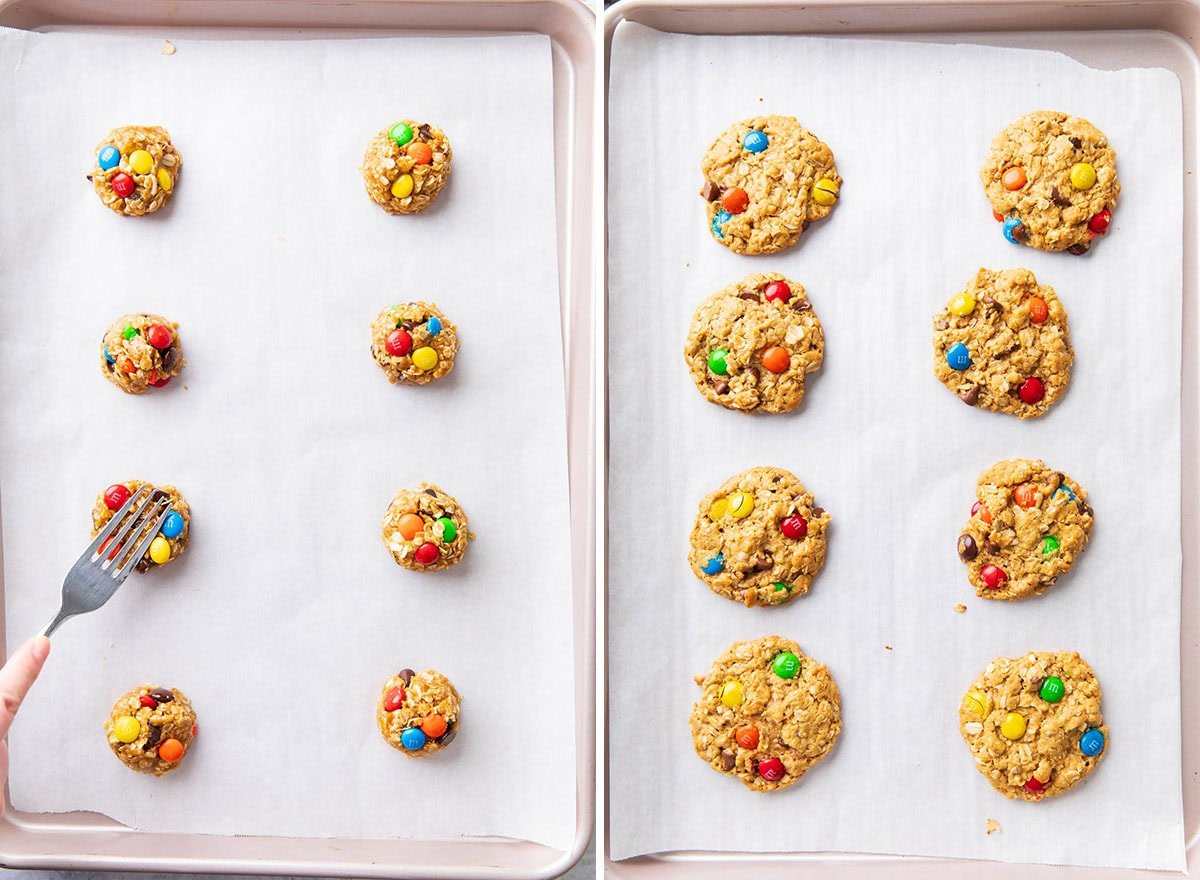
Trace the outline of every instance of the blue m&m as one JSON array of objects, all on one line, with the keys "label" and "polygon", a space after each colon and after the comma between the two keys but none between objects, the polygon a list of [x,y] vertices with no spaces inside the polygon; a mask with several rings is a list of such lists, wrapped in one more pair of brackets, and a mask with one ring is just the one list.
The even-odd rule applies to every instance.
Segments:
[{"label": "blue m&m", "polygon": [[712,221],[711,228],[714,235],[719,239],[724,239],[724,235],[721,227],[731,219],[732,215],[728,212],[724,210],[718,210]]},{"label": "blue m&m", "polygon": [[1025,239],[1026,235],[1024,225],[1019,218],[1009,217],[1004,220],[1003,227],[1003,233],[1005,238],[1011,243],[1018,244]]},{"label": "blue m&m", "polygon": [[709,559],[701,569],[707,575],[715,575],[723,571],[725,564],[723,553],[718,553],[717,555]]},{"label": "blue m&m", "polygon": [[98,153],[97,160],[99,167],[103,170],[107,171],[117,166],[120,161],[120,153],[113,145],[105,145]]},{"label": "blue m&m", "polygon": [[435,336],[441,332],[442,328],[442,323],[438,317],[434,316],[435,317],[430,317],[426,323],[427,330],[431,336]]},{"label": "blue m&m", "polygon": [[1070,487],[1063,483],[1058,488],[1055,493],[1056,494],[1063,493],[1067,495],[1069,500],[1076,500],[1076,496],[1074,492]]},{"label": "blue m&m", "polygon": [[181,534],[184,528],[184,521],[182,516],[178,513],[172,510],[165,519],[160,531],[163,536],[167,538],[176,538]]},{"label": "blue m&m", "polygon": [[752,130],[744,136],[742,144],[744,149],[755,154],[760,153],[766,149],[768,145],[768,138],[766,134],[759,130]]},{"label": "blue m&m", "polygon": [[1098,756],[1104,750],[1105,744],[1105,738],[1103,732],[1098,729],[1092,728],[1086,731],[1082,736],[1079,743],[1080,749],[1086,756],[1093,757]]},{"label": "blue m&m", "polygon": [[115,364],[115,359],[109,352],[106,346],[103,349],[103,353],[106,360],[109,364]]},{"label": "blue m&m", "polygon": [[405,749],[412,751],[420,750],[426,743],[427,736],[418,726],[404,730],[401,736],[401,743]]},{"label": "blue m&m", "polygon": [[972,363],[971,357],[967,348],[963,343],[956,343],[947,350],[946,359],[948,365],[953,369],[959,371],[966,370]]}]

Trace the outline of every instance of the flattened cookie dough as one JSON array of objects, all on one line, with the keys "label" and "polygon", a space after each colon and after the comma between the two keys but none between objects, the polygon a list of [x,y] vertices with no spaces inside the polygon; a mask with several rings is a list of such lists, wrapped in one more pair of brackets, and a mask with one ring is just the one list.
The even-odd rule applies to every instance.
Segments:
[{"label": "flattened cookie dough", "polygon": [[[140,561],[136,565],[135,570],[142,572],[167,564],[180,556],[188,545],[190,538],[190,506],[173,485],[155,486],[140,480],[127,480],[110,486],[98,496],[92,512],[93,526],[91,535],[94,539],[126,501],[144,485],[149,485],[168,500],[168,515]],[[122,545],[110,549],[107,541],[100,549],[110,551],[110,559],[115,557]],[[140,536],[131,536],[125,541],[136,541],[147,536],[144,531]]]},{"label": "flattened cookie dough", "polygon": [[106,331],[101,340],[100,365],[105,377],[124,392],[132,394],[142,394],[152,387],[157,388],[165,387],[186,365],[177,324],[159,315],[147,313],[132,313],[120,316]]},{"label": "flattened cookie dough", "polygon": [[695,753],[717,771],[734,776],[753,791],[768,792],[784,788],[798,781],[810,768],[829,753],[841,731],[840,693],[826,666],[806,656],[796,642],[776,636],[735,643],[717,659],[706,676],[696,679],[703,691],[689,718]]},{"label": "flattened cookie dough", "polygon": [[824,332],[802,286],[776,273],[752,274],[705,299],[695,312],[683,352],[696,387],[707,400],[727,408],[746,412],[781,413],[795,409],[804,398],[806,375],[819,369],[824,359]]},{"label": "flattened cookie dough", "polygon": [[957,541],[958,556],[967,566],[968,579],[981,598],[1011,600],[1042,594],[1056,583],[1057,577],[1070,569],[1090,538],[1094,519],[1084,488],[1063,473],[1049,469],[1041,460],[1014,459],[997,462],[980,475],[977,485],[977,499]]},{"label": "flattened cookie dough", "polygon": [[707,203],[708,228],[714,238],[735,253],[753,255],[774,253],[796,244],[807,225],[828,215],[837,201],[842,180],[837,171],[831,149],[791,116],[769,115],[744,120],[729,127],[716,140],[702,158],[701,169],[705,181],[700,193]]},{"label": "flattened cookie dough", "polygon": [[689,562],[694,573],[717,594],[750,606],[757,605],[781,605],[807,592],[824,562],[830,514],[814,504],[814,498],[792,473],[777,467],[756,467],[731,477],[719,489],[703,498],[690,538]]},{"label": "flattened cookie dough", "polygon": [[953,296],[933,320],[934,372],[938,380],[969,406],[1028,418],[1042,416],[1067,388],[1074,356],[1068,330],[1067,314],[1052,287],[1038,284],[1034,274],[1025,268],[994,271],[982,268],[964,290]]},{"label": "flattened cookie dough", "polygon": [[995,216],[1007,240],[1047,251],[1069,251],[1075,254],[1086,253],[1094,238],[1107,232],[1120,191],[1116,167],[1116,154],[1101,131],[1085,119],[1062,113],[1042,110],[1021,116],[997,135],[979,175]]},{"label": "flattened cookie dough", "polygon": [[100,200],[114,212],[128,216],[139,216],[152,213],[164,206],[173,195],[182,166],[182,157],[173,145],[166,129],[156,126],[124,126],[111,131],[96,148],[93,167],[88,176]]},{"label": "flattened cookie dough", "polygon": [[129,768],[142,773],[161,776],[177,768],[189,750],[198,732],[196,716],[188,698],[179,690],[159,687],[153,684],[146,684],[129,691],[117,700],[104,726],[108,743],[114,754]]},{"label": "flattened cookie dough", "polygon": [[959,728],[975,760],[976,767],[997,791],[1009,798],[1036,801],[1064,793],[1086,777],[1102,759],[1109,733],[1101,714],[1101,688],[1090,665],[1074,652],[1031,652],[1017,658],[998,658],[989,663],[965,695],[959,709]]},{"label": "flattened cookie dough", "polygon": [[418,673],[410,669],[405,669],[387,679],[381,691],[377,712],[378,726],[385,741],[412,759],[434,754],[452,743],[457,734],[461,710],[461,698],[451,682],[443,675],[431,669]]},{"label": "flattened cookie dough", "polygon": [[456,327],[434,304],[418,301],[395,305],[380,312],[371,325],[371,347],[372,355],[391,383],[414,384],[427,384],[443,377],[452,370],[458,347]]},{"label": "flattened cookie dough", "polygon": [[421,483],[419,489],[402,489],[395,495],[383,518],[382,535],[385,544],[397,563],[403,567],[417,571],[434,571],[451,567],[464,557],[469,541],[475,537],[469,530],[466,515],[456,500],[434,484]]},{"label": "flattened cookie dough", "polygon": [[368,144],[361,169],[365,187],[370,198],[390,214],[413,214],[421,212],[434,202],[447,180],[451,170],[452,151],[447,135],[433,124],[405,119],[378,133]]}]

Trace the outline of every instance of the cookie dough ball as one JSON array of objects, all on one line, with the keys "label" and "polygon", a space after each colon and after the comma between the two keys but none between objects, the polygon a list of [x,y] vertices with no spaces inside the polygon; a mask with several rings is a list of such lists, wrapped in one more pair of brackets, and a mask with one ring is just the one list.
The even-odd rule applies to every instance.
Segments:
[{"label": "cookie dough ball", "polygon": [[172,143],[167,130],[157,126],[124,126],[111,131],[96,148],[94,165],[89,177],[100,200],[114,212],[129,216],[139,216],[155,212],[168,202],[176,187],[182,166],[182,157]]},{"label": "cookie dough ball", "polygon": [[727,408],[744,412],[781,413],[795,409],[804,398],[806,375],[819,369],[823,361],[824,343],[823,330],[802,286],[776,273],[752,274],[705,299],[695,312],[683,352],[696,387],[707,400]]},{"label": "cookie dough ball", "polygon": [[985,192],[1007,240],[1047,251],[1068,251],[1074,254],[1086,253],[1094,238],[1107,232],[1120,190],[1116,167],[1116,155],[1104,134],[1087,120],[1058,112],[1038,111],[1019,118],[995,136],[980,175]]},{"label": "cookie dough ball", "polygon": [[948,305],[933,318],[934,368],[936,378],[968,406],[1015,415],[1021,419],[1042,416],[1066,390],[1074,357],[1070,340],[1066,312],[1052,287],[1038,284],[1034,274],[1026,269],[994,271],[982,268],[964,290],[950,298]]},{"label": "cookie dough ball", "polygon": [[1008,798],[1036,801],[1064,793],[1090,774],[1104,754],[1108,733],[1101,714],[1101,688],[1090,665],[1074,652],[1032,652],[1017,658],[998,658],[989,663],[965,695],[959,709],[959,728],[974,758],[976,766],[993,787]]},{"label": "cookie dough ball", "polygon": [[151,387],[162,388],[181,372],[186,363],[182,350],[177,324],[161,316],[147,313],[132,313],[121,316],[107,330],[102,338],[100,353],[100,365],[105,376],[120,389],[131,394],[142,394]]},{"label": "cookie dough ball", "polygon": [[145,684],[130,691],[118,699],[105,726],[107,740],[114,754],[128,767],[139,772],[161,776],[177,768],[189,750],[197,734],[196,716],[189,700],[180,690]]},{"label": "cookie dough ball", "polygon": [[474,536],[469,530],[466,516],[456,499],[435,485],[421,482],[419,489],[402,489],[395,495],[383,518],[382,535],[385,544],[397,563],[403,567],[417,571],[434,571],[451,567],[464,557],[469,542]]},{"label": "cookie dough ball", "polygon": [[1056,583],[1058,576],[1068,571],[1089,540],[1093,525],[1093,511],[1081,486],[1063,473],[1049,469],[1041,460],[1013,459],[998,462],[980,474],[977,485],[977,500],[957,542],[959,558],[967,565],[968,580],[981,598],[1011,600],[1042,594]]},{"label": "cookie dough ball", "polygon": [[377,714],[378,727],[386,742],[412,759],[434,754],[449,745],[456,738],[460,716],[461,698],[449,679],[432,669],[417,673],[410,669],[405,669],[387,679],[381,691]]},{"label": "cookie dough ball", "polygon": [[708,228],[714,238],[735,253],[750,255],[775,253],[796,244],[807,225],[828,215],[838,200],[841,183],[830,148],[790,116],[769,115],[748,119],[731,126],[720,135],[701,159],[701,170],[705,181],[700,193],[707,203]]},{"label": "cookie dough ball", "polygon": [[[143,572],[167,564],[180,556],[186,548],[190,539],[190,507],[176,488],[170,485],[156,486],[149,484],[153,490],[166,498],[168,502],[168,515],[143,557],[136,565],[136,571]],[[140,480],[128,480],[110,486],[98,496],[92,512],[93,526],[91,535],[94,539],[130,497],[147,483]],[[118,545],[111,549],[110,559],[114,558],[123,545]],[[136,541],[147,536],[143,533],[136,537],[127,539]],[[101,548],[101,552],[109,549],[107,541]]]},{"label": "cookie dough ball", "polygon": [[456,327],[434,304],[418,301],[395,305],[380,312],[371,325],[372,342],[371,347],[372,355],[391,383],[426,384],[441,378],[452,370],[458,347]]},{"label": "cookie dough ball", "polygon": [[806,656],[797,643],[777,635],[737,643],[717,659],[706,676],[696,678],[703,691],[689,718],[695,752],[714,769],[737,778],[752,791],[769,792],[792,785],[831,750],[841,730],[840,694],[826,666]]},{"label": "cookie dough ball", "polygon": [[827,531],[832,517],[822,508],[815,505],[813,496],[789,471],[772,467],[756,467],[732,477],[702,500],[690,538],[689,562],[694,573],[716,593],[747,605],[781,605],[807,592],[824,563]]},{"label": "cookie dough ball", "polygon": [[446,134],[435,126],[406,119],[378,133],[368,144],[361,169],[366,190],[371,199],[391,214],[414,214],[423,211],[433,203],[447,181],[451,168],[452,150]]}]

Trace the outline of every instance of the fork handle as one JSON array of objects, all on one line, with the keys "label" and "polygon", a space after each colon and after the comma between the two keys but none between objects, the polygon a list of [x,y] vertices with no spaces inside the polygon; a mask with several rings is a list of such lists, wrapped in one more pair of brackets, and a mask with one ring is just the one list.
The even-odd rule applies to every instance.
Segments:
[{"label": "fork handle", "polygon": [[64,621],[72,616],[65,608],[60,610],[52,622],[47,626],[43,632],[44,637],[50,637],[59,627]]}]

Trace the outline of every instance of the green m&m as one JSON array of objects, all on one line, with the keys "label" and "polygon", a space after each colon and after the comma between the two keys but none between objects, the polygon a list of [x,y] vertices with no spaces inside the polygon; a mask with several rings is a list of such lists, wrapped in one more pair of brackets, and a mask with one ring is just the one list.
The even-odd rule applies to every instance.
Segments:
[{"label": "green m&m", "polygon": [[800,670],[800,661],[797,655],[791,652],[781,652],[775,656],[772,662],[772,670],[779,678],[790,679],[796,677]]},{"label": "green m&m", "polygon": [[1058,551],[1061,545],[1060,541],[1057,537],[1048,535],[1041,540],[1040,551],[1043,556],[1048,556]]},{"label": "green m&m", "polygon": [[389,138],[395,142],[398,147],[403,147],[413,139],[413,132],[410,126],[403,122],[398,122],[389,130]]},{"label": "green m&m", "polygon": [[442,517],[435,521],[435,527],[439,530],[441,539],[445,543],[451,543],[456,539],[457,531],[455,524],[449,517]]},{"label": "green m&m", "polygon": [[1063,699],[1065,692],[1064,684],[1060,677],[1052,676],[1044,679],[1040,687],[1039,696],[1045,701],[1051,703],[1057,703]]},{"label": "green m&m", "polygon": [[709,351],[708,360],[708,369],[714,374],[723,376],[727,374],[728,370],[727,363],[728,351],[720,348]]}]

